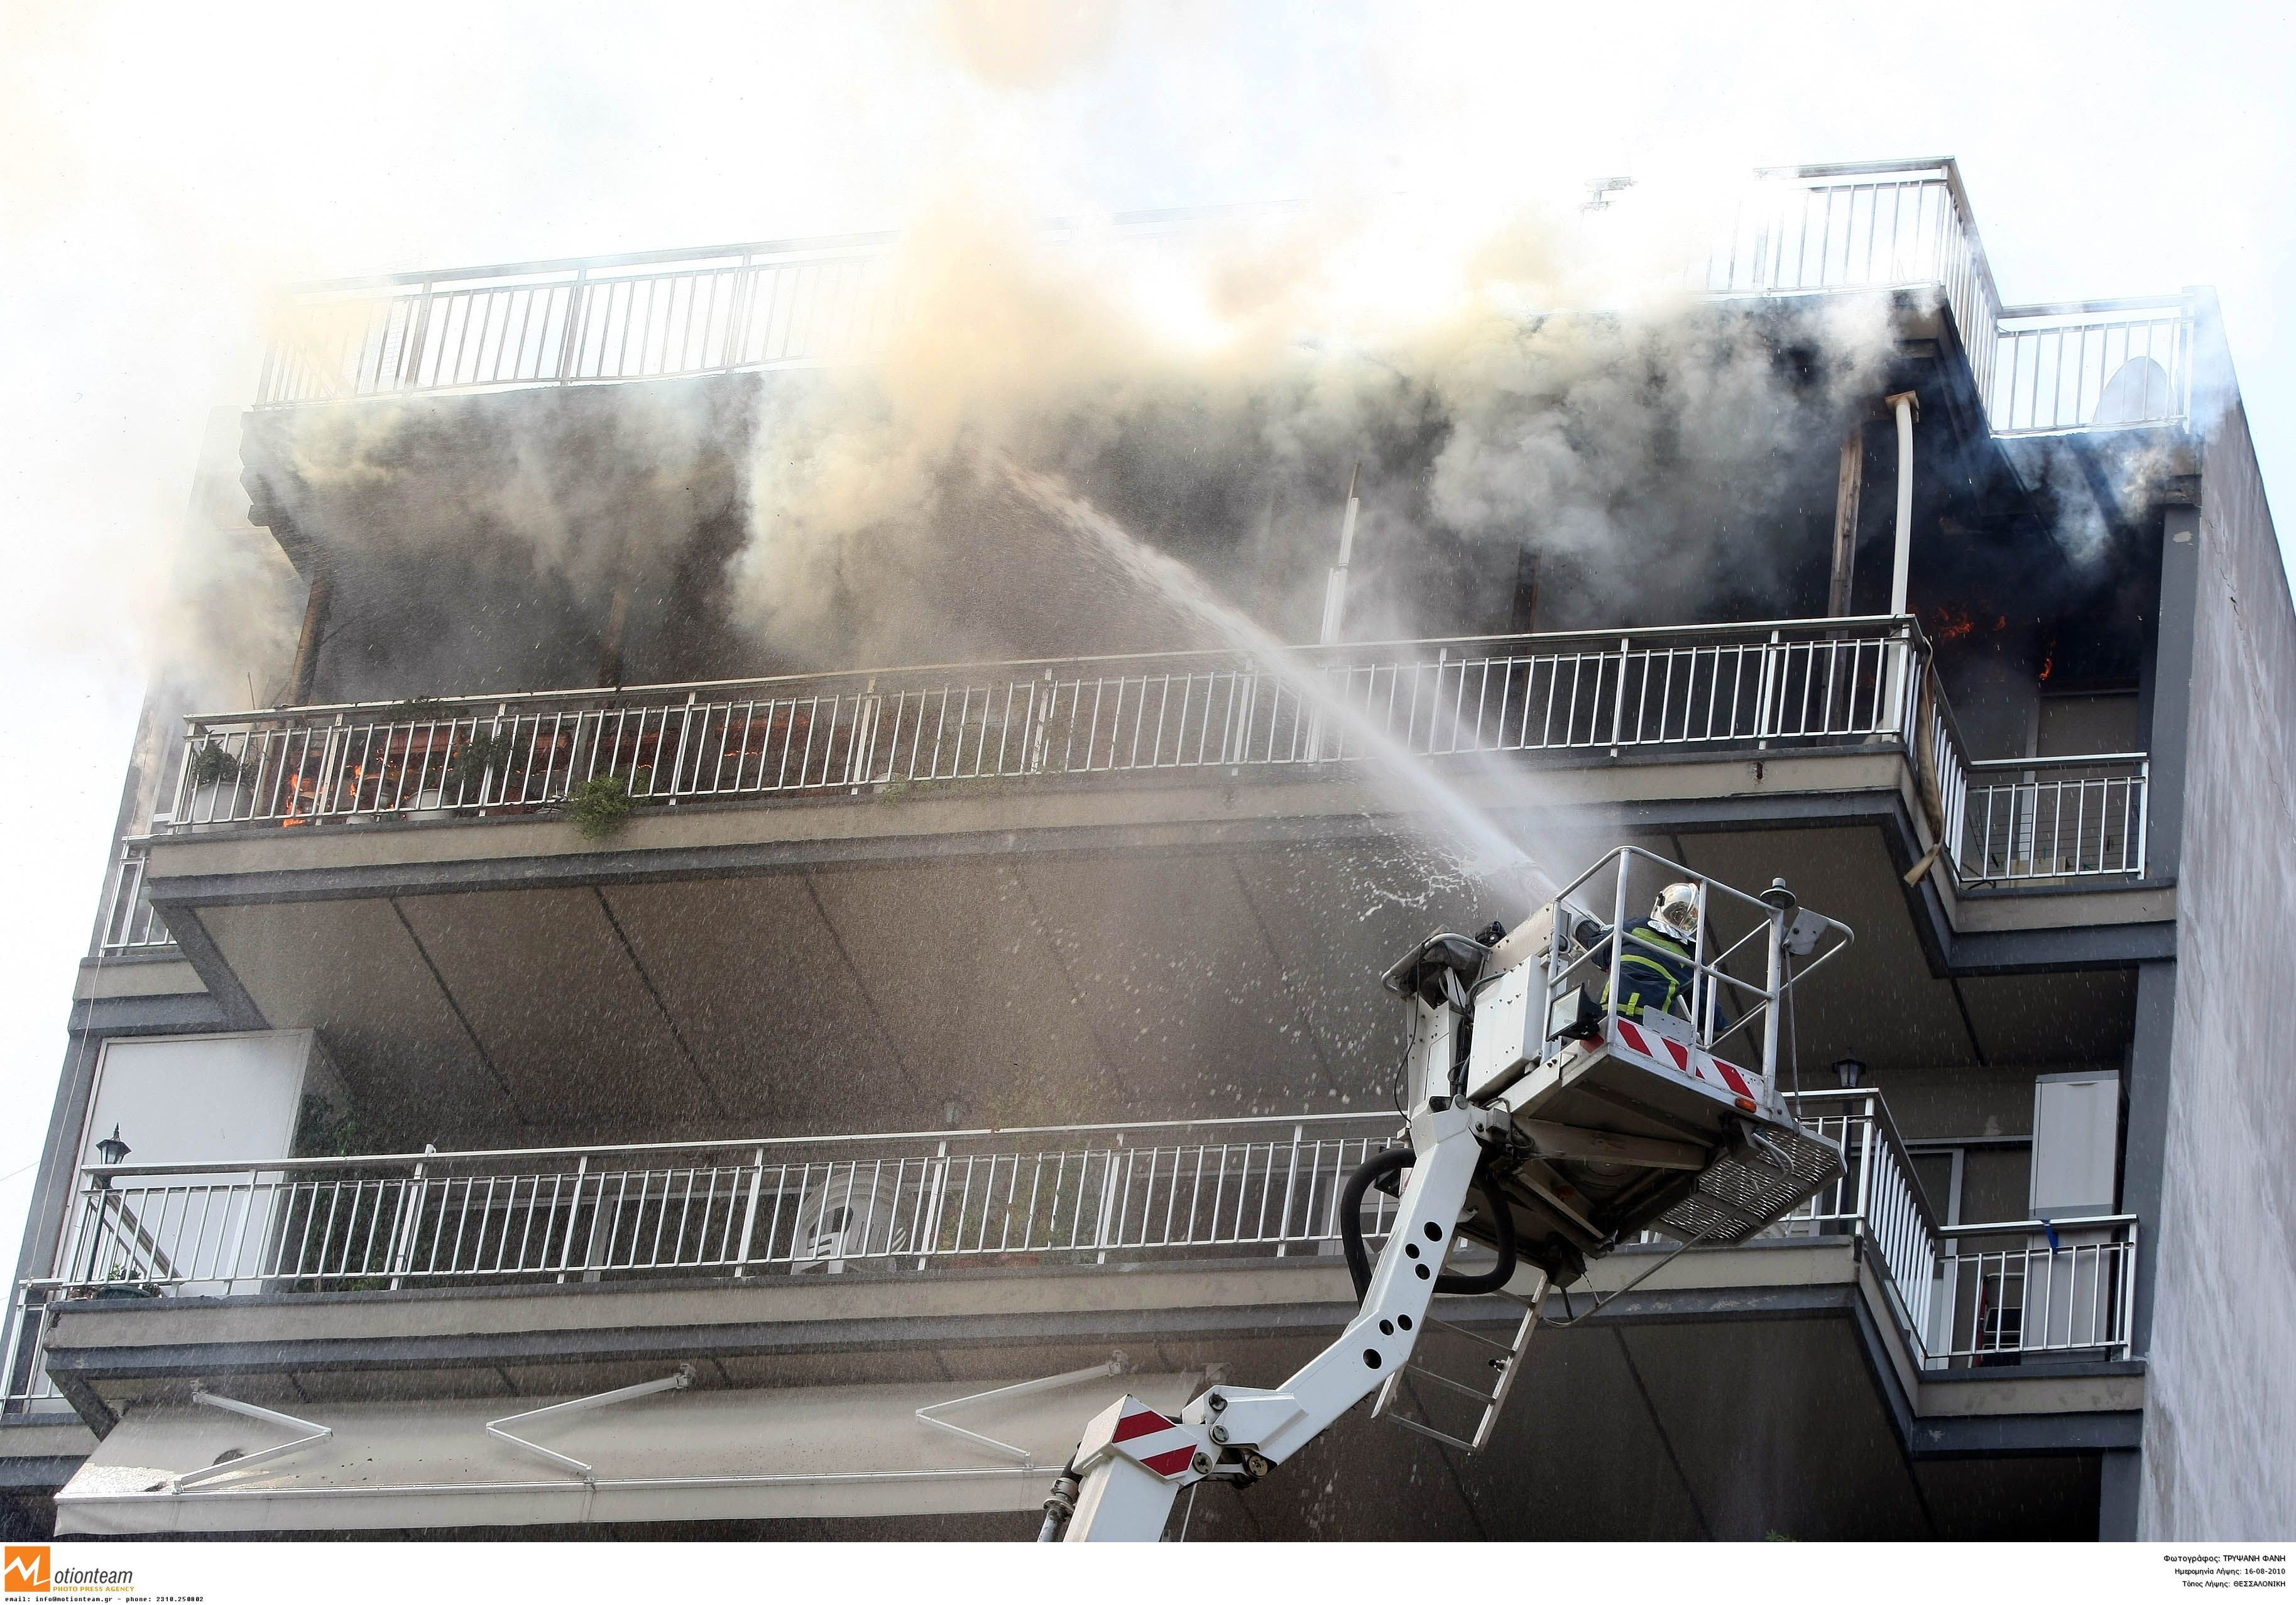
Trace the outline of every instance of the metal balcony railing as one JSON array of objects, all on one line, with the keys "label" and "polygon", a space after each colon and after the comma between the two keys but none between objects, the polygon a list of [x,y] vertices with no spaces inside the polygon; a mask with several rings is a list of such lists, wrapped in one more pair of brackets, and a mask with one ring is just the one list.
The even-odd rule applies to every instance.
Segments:
[{"label": "metal balcony railing", "polygon": [[1945,295],[1980,397],[1989,395],[2001,304],[1955,163],[1948,160],[1846,164],[1772,170],[1742,205],[1730,237],[1709,259],[1705,289],[1716,296],[1767,295],[1939,286]]},{"label": "metal balcony railing", "polygon": [[1317,699],[1335,698],[1414,756],[1595,754],[1840,746],[1905,739],[1904,694],[1915,647],[1909,620],[1856,619],[1395,643],[1300,652],[1298,672],[1283,676],[1233,654],[1193,653],[811,676],[611,692],[584,691],[198,716],[188,720],[160,832],[225,825],[309,825],[549,809],[610,775],[637,802],[672,804],[895,790],[924,784],[1222,772],[1280,774],[1361,759],[1361,741]]},{"label": "metal balcony railing", "polygon": [[[316,285],[289,293],[280,307],[257,391],[257,405],[447,391],[668,378],[855,361],[874,353],[898,309],[890,259],[897,236],[876,233],[450,270]],[[1702,274],[1705,292],[1721,298],[1937,286],[1945,294],[1981,398],[2001,434],[2181,422],[2189,398],[2192,308],[2183,298],[2004,308],[1953,161],[1862,162],[1765,172]],[[1145,213],[1114,218],[1107,233],[1121,246],[1166,253],[1234,211]]]},{"label": "metal balcony railing", "polygon": [[[652,1275],[746,1277],[961,1265],[1087,1265],[1176,1257],[1337,1253],[1339,1190],[1348,1173],[1394,1135],[1394,1116],[1348,1114],[1079,1126],[283,1160],[255,1166],[203,1163],[86,1170],[53,1274],[19,1287],[2,1376],[11,1408],[40,1408],[58,1398],[43,1364],[43,1315],[58,1298],[117,1298],[569,1282]],[[1382,1235],[1393,1201],[1375,1193],[1366,1231]]]},{"label": "metal balcony railing", "polygon": [[[54,1300],[550,1284],[662,1275],[743,1278],[875,1269],[915,1273],[939,1266],[1079,1267],[1185,1258],[1337,1253],[1339,1191],[1349,1170],[1395,1136],[1391,1113],[1348,1114],[1061,1127],[297,1159],[94,1167],[85,1170],[53,1274],[20,1286],[4,1373],[12,1407],[37,1407],[56,1396],[42,1364],[42,1315]],[[1845,1147],[1847,1174],[1770,1234],[1852,1237],[1871,1255],[1902,1331],[1923,1367],[2010,1363],[2028,1355],[2127,1357],[2135,1233],[2132,1217],[1936,1227],[1878,1094],[1800,1094],[1804,1122]],[[1382,1234],[1392,1203],[1374,1191],[1367,1232]]]},{"label": "metal balcony railing", "polygon": [[[480,267],[342,282],[292,291],[281,304],[257,391],[258,405],[421,393],[659,379],[837,364],[864,359],[878,350],[899,308],[891,268],[898,235],[881,233]],[[1154,254],[1239,209],[1146,212],[1112,218],[1106,233],[1116,245]],[[1047,230],[1053,242],[1078,236],[1075,225]]]},{"label": "metal balcony railing", "polygon": [[1997,883],[2108,877],[2143,877],[2145,872],[2150,760],[2142,753],[1976,762],[1964,765],[1966,780],[1948,817],[1949,838],[1955,842],[1958,873],[1965,882]]},{"label": "metal balcony railing", "polygon": [[295,295],[283,308],[258,384],[258,405],[448,390],[662,378],[852,360],[872,350],[889,307],[884,287],[891,235],[867,235],[483,268],[314,290]]},{"label": "metal balcony railing", "polygon": [[1997,357],[1990,388],[1984,392],[1996,434],[2018,435],[2179,422],[2190,414],[2194,318],[2189,297],[2169,297],[2023,307],[2008,309],[1999,325]]},{"label": "metal balcony railing", "polygon": [[1923,775],[1935,786],[1947,861],[1960,886],[2013,885],[2111,878],[2142,879],[2146,872],[2150,794],[2149,755],[2140,753],[2082,755],[2000,760],[1969,760],[1954,717],[1932,671],[1925,671]]},{"label": "metal balcony railing", "polygon": [[1902,1333],[1923,1369],[2000,1365],[2041,1357],[2124,1360],[2130,1355],[2138,1222],[2128,1215],[1959,1224],[1940,1228],[1915,1182],[1913,1165],[1879,1093],[1852,1091],[1789,1094],[1803,1124],[1842,1143],[1848,1163],[1844,1177],[1776,1230],[1776,1234],[1851,1232],[1868,1247]]},{"label": "metal balcony railing", "polygon": [[164,921],[150,905],[145,883],[147,848],[138,842],[122,843],[110,880],[102,923],[96,936],[95,951],[98,955],[117,956],[168,949],[175,945]]},{"label": "metal balcony railing", "polygon": [[210,1295],[578,1280],[664,1273],[734,1275],[965,1263],[1093,1264],[1131,1253],[1284,1254],[1337,1241],[1338,1189],[1349,1171],[1393,1134],[1395,1117],[1345,1115],[1110,1126],[289,1160],[258,1169],[193,1164],[91,1171],[68,1240],[62,1282],[94,1290],[119,1283]]}]

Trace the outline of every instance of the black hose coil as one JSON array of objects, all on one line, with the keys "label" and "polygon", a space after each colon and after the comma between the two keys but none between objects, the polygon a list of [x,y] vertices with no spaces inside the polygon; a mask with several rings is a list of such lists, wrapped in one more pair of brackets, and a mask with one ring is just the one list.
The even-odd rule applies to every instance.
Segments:
[{"label": "black hose coil", "polygon": [[[1410,1166],[1415,1157],[1408,1147],[1398,1146],[1371,1155],[1347,1177],[1340,1201],[1340,1222],[1344,1254],[1359,1306],[1368,1290],[1373,1270],[1359,1217],[1363,1197],[1374,1183]],[[1489,1173],[1487,1155],[1477,1165],[1474,1184],[1492,1214],[1498,1262],[1488,1271],[1474,1275],[1442,1271],[1435,1280],[1435,1291],[1454,1294],[1480,1294],[1496,1291],[1511,1279],[1518,1265],[1513,1216]]]}]

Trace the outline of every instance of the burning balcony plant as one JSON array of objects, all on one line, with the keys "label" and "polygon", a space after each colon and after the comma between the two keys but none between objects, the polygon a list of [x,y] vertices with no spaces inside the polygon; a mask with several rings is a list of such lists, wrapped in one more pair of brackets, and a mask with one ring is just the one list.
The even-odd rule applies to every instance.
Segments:
[{"label": "burning balcony plant", "polygon": [[[494,732],[474,731],[447,762],[441,782],[441,800],[450,807],[465,801],[483,801],[488,774],[504,777],[515,761],[513,732],[504,730]],[[498,796],[507,790],[499,779],[491,788]]]},{"label": "burning balcony plant", "polygon": [[231,812],[231,793],[235,791],[248,766],[218,741],[209,740],[191,749],[185,763],[186,796],[184,806],[184,823],[217,823],[226,819]]},{"label": "burning balcony plant", "polygon": [[192,784],[198,789],[234,784],[239,779],[243,766],[241,760],[220,743],[209,742],[201,745],[194,750],[188,763]]}]

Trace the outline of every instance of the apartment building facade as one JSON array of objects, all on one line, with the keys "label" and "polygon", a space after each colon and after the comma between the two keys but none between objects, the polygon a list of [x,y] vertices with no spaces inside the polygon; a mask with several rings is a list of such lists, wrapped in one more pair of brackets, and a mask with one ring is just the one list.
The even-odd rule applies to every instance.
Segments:
[{"label": "apartment building facade", "polygon": [[[117,859],[78,988],[9,1325],[0,1465],[12,1527],[71,1534],[630,1530],[649,1535],[1021,1536],[1080,1423],[1120,1391],[1175,1406],[1210,1377],[1273,1382],[1338,1331],[1351,1304],[1334,1213],[1339,1180],[1392,1134],[1396,1023],[1377,977],[1426,929],[1519,916],[1416,846],[1425,807],[1250,656],[1192,639],[1043,542],[1009,536],[963,581],[1007,600],[962,642],[848,614],[846,653],[745,643],[718,590],[791,388],[865,350],[890,242],[874,237],[406,276],[301,295],[246,410],[219,416],[194,514],[266,542],[302,608],[258,707],[227,711],[155,685],[125,788]],[[1409,595],[1407,639],[1339,630],[1294,655],[1376,730],[1520,838],[1588,858],[1622,839],[1746,888],[1783,877],[1857,941],[1796,1003],[1797,1109],[1846,1151],[1846,1177],[1761,1241],[1685,1253],[1579,1324],[1541,1333],[1494,1443],[1476,1455],[1357,1418],[1259,1486],[1205,1494],[1190,1537],[2252,1537],[2287,1528],[2296,1388],[2271,1362],[2296,1283],[2270,1223],[2287,1215],[2292,1093],[2272,1069],[2292,1020],[2253,933],[2296,928],[2296,618],[2212,299],[2004,306],[1950,161],[1769,174],[1685,316],[1735,321],[1791,366],[1829,313],[1866,307],[1890,332],[1867,395],[1813,402],[1760,491],[1711,474],[1713,517],[1775,528],[1766,589],[1706,572],[1619,601],[1514,554],[1370,553],[1356,583]],[[566,561],[489,543],[504,497],[542,479],[572,512]],[[1625,1289],[1664,1249],[1641,1244],[1595,1265],[1579,1297]],[[1473,1332],[1513,1318],[1497,1300],[1457,1299],[1446,1318]]]}]

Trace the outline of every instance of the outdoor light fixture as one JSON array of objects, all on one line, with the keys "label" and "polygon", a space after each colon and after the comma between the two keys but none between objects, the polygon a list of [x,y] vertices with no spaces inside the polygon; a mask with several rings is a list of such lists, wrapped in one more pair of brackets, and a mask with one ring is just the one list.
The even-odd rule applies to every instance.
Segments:
[{"label": "outdoor light fixture", "polygon": [[121,1137],[119,1126],[116,1123],[115,1127],[110,1137],[101,1140],[94,1145],[100,1163],[106,1167],[115,1167],[122,1163],[133,1150]]},{"label": "outdoor light fixture", "polygon": [[1846,1090],[1857,1085],[1865,1075],[1867,1067],[1863,1061],[1853,1057],[1845,1057],[1833,1062],[1831,1068],[1841,1087]]}]

